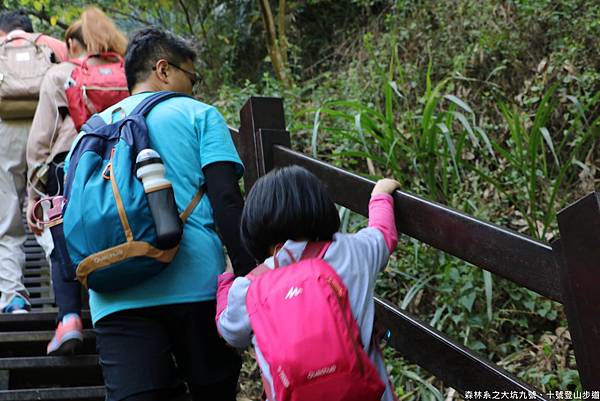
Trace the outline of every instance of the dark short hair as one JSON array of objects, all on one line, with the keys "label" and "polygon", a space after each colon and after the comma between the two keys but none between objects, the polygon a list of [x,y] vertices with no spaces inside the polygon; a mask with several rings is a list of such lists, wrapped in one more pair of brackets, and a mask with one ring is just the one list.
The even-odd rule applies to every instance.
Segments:
[{"label": "dark short hair", "polygon": [[7,34],[12,31],[16,29],[21,29],[26,32],[33,33],[33,28],[32,23],[26,11],[24,10],[17,10],[15,11],[6,11],[0,14],[0,30],[4,31]]},{"label": "dark short hair", "polygon": [[331,240],[334,234],[339,230],[340,222],[337,210],[324,185],[314,174],[299,166],[289,166],[272,171],[258,180],[251,189],[247,197],[243,211],[241,223],[241,234],[242,240],[247,249],[257,260],[261,261],[270,256],[270,248],[289,239],[294,240],[323,241]]},{"label": "dark short hair", "polygon": [[129,91],[139,82],[147,78],[155,64],[160,59],[165,59],[178,65],[189,60],[195,61],[196,53],[188,42],[172,33],[168,31],[156,28],[145,28],[135,33],[129,43],[125,56],[125,70]]}]

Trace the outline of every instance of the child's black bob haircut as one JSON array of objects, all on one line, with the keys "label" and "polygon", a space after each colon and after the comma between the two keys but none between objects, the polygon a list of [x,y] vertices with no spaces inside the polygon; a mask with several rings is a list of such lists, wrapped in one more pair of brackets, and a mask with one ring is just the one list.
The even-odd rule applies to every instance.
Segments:
[{"label": "child's black bob haircut", "polygon": [[270,256],[270,248],[287,240],[329,241],[339,229],[340,223],[338,212],[325,187],[317,177],[302,167],[296,166],[289,166],[272,171],[258,180],[251,189],[247,197],[243,211],[241,223],[241,235],[243,243],[251,254],[260,262]]}]

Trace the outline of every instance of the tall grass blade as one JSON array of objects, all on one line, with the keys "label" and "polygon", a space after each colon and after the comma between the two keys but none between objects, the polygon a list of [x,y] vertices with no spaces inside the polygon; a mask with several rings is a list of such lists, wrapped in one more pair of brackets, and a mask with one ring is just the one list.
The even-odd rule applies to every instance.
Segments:
[{"label": "tall grass blade", "polygon": [[583,107],[580,102],[576,97],[571,95],[567,95],[566,98],[571,101],[574,105],[576,109],[576,110],[583,121],[585,121],[586,125],[588,124],[588,121],[585,115],[585,112]]},{"label": "tall grass blade", "polygon": [[453,114],[459,121],[463,127],[467,132],[471,141],[477,149],[480,145],[478,138],[476,137],[472,128],[466,117],[462,113],[455,111]]},{"label": "tall grass blade", "polygon": [[408,369],[404,369],[401,373],[408,378],[417,382],[427,388],[435,398],[438,401],[444,401],[444,397],[438,389],[421,377],[416,373]]},{"label": "tall grass blade", "polygon": [[493,318],[492,304],[493,298],[493,279],[491,274],[489,271],[483,270],[484,288],[485,292],[486,304],[486,308],[488,320],[491,322]]},{"label": "tall grass blade", "polygon": [[479,133],[488,151],[494,160],[495,158],[496,160],[496,156],[491,142],[489,138],[483,129],[479,127],[475,127],[475,131]]},{"label": "tall grass blade", "polygon": [[456,96],[454,95],[445,95],[444,98],[450,101],[458,106],[464,110],[468,113],[472,115],[474,114],[473,110],[462,100]]},{"label": "tall grass blade", "polygon": [[447,307],[447,305],[443,305],[442,307],[436,309],[436,310],[429,324],[432,327],[436,327],[436,324],[439,322],[443,312],[444,312]]},{"label": "tall grass blade", "polygon": [[400,304],[400,308],[403,310],[407,308],[419,291],[423,289],[435,276],[431,276],[427,277],[421,279],[411,287],[403,299],[402,303]]},{"label": "tall grass blade", "polygon": [[350,219],[350,214],[351,216],[350,210],[343,206],[339,206],[339,216],[341,223],[340,228],[340,232],[345,233],[347,233]]},{"label": "tall grass blade", "polygon": [[451,155],[451,159],[455,170],[458,181],[461,181],[461,179],[456,158],[457,158],[456,149],[452,140],[450,136],[450,132],[447,126],[443,123],[439,123],[438,126],[442,133],[446,141],[449,150]]},{"label": "tall grass blade", "polygon": [[554,148],[551,136],[547,128],[545,127],[540,127],[540,132],[547,146],[551,152],[552,154],[557,167],[560,168],[560,163]]},{"label": "tall grass blade", "polygon": [[402,99],[406,98],[404,96],[399,89],[398,84],[394,81],[389,81],[388,84],[392,89],[397,96],[401,99]]},{"label": "tall grass blade", "polygon": [[311,149],[313,157],[317,158],[317,149],[318,131],[320,123],[320,117],[321,109],[317,109],[316,113],[315,114],[312,132],[311,143]]}]

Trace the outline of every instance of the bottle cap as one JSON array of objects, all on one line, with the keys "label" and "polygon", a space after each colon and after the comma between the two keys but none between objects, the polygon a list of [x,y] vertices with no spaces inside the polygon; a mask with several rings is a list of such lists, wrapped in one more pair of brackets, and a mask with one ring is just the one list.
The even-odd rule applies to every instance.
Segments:
[{"label": "bottle cap", "polygon": [[159,154],[155,150],[148,148],[141,150],[138,154],[136,158],[136,169],[144,166],[150,164],[159,163],[163,163]]}]

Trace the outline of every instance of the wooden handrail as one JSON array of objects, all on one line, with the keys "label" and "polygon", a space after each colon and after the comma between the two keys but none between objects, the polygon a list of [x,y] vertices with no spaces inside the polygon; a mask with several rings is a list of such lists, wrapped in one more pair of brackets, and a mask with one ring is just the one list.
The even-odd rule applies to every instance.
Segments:
[{"label": "wooden handrail", "polygon": [[[567,315],[583,389],[591,391],[600,389],[600,250],[600,193],[593,193],[560,212],[558,216],[561,239],[548,244],[403,191],[396,191],[394,195],[396,222],[398,231],[563,304]],[[240,112],[241,126],[239,131],[232,130],[237,148],[245,165],[244,181],[246,190],[250,189],[256,180],[274,168],[295,164],[303,166],[317,175],[328,187],[335,202],[366,216],[369,196],[374,183],[365,178],[292,150],[290,136],[285,128],[283,101],[277,98],[250,97]],[[460,392],[499,389],[503,391],[528,391],[538,399],[548,399],[545,395],[409,314],[380,299],[376,299],[377,316],[392,333],[391,345],[405,357],[424,368]]]}]

